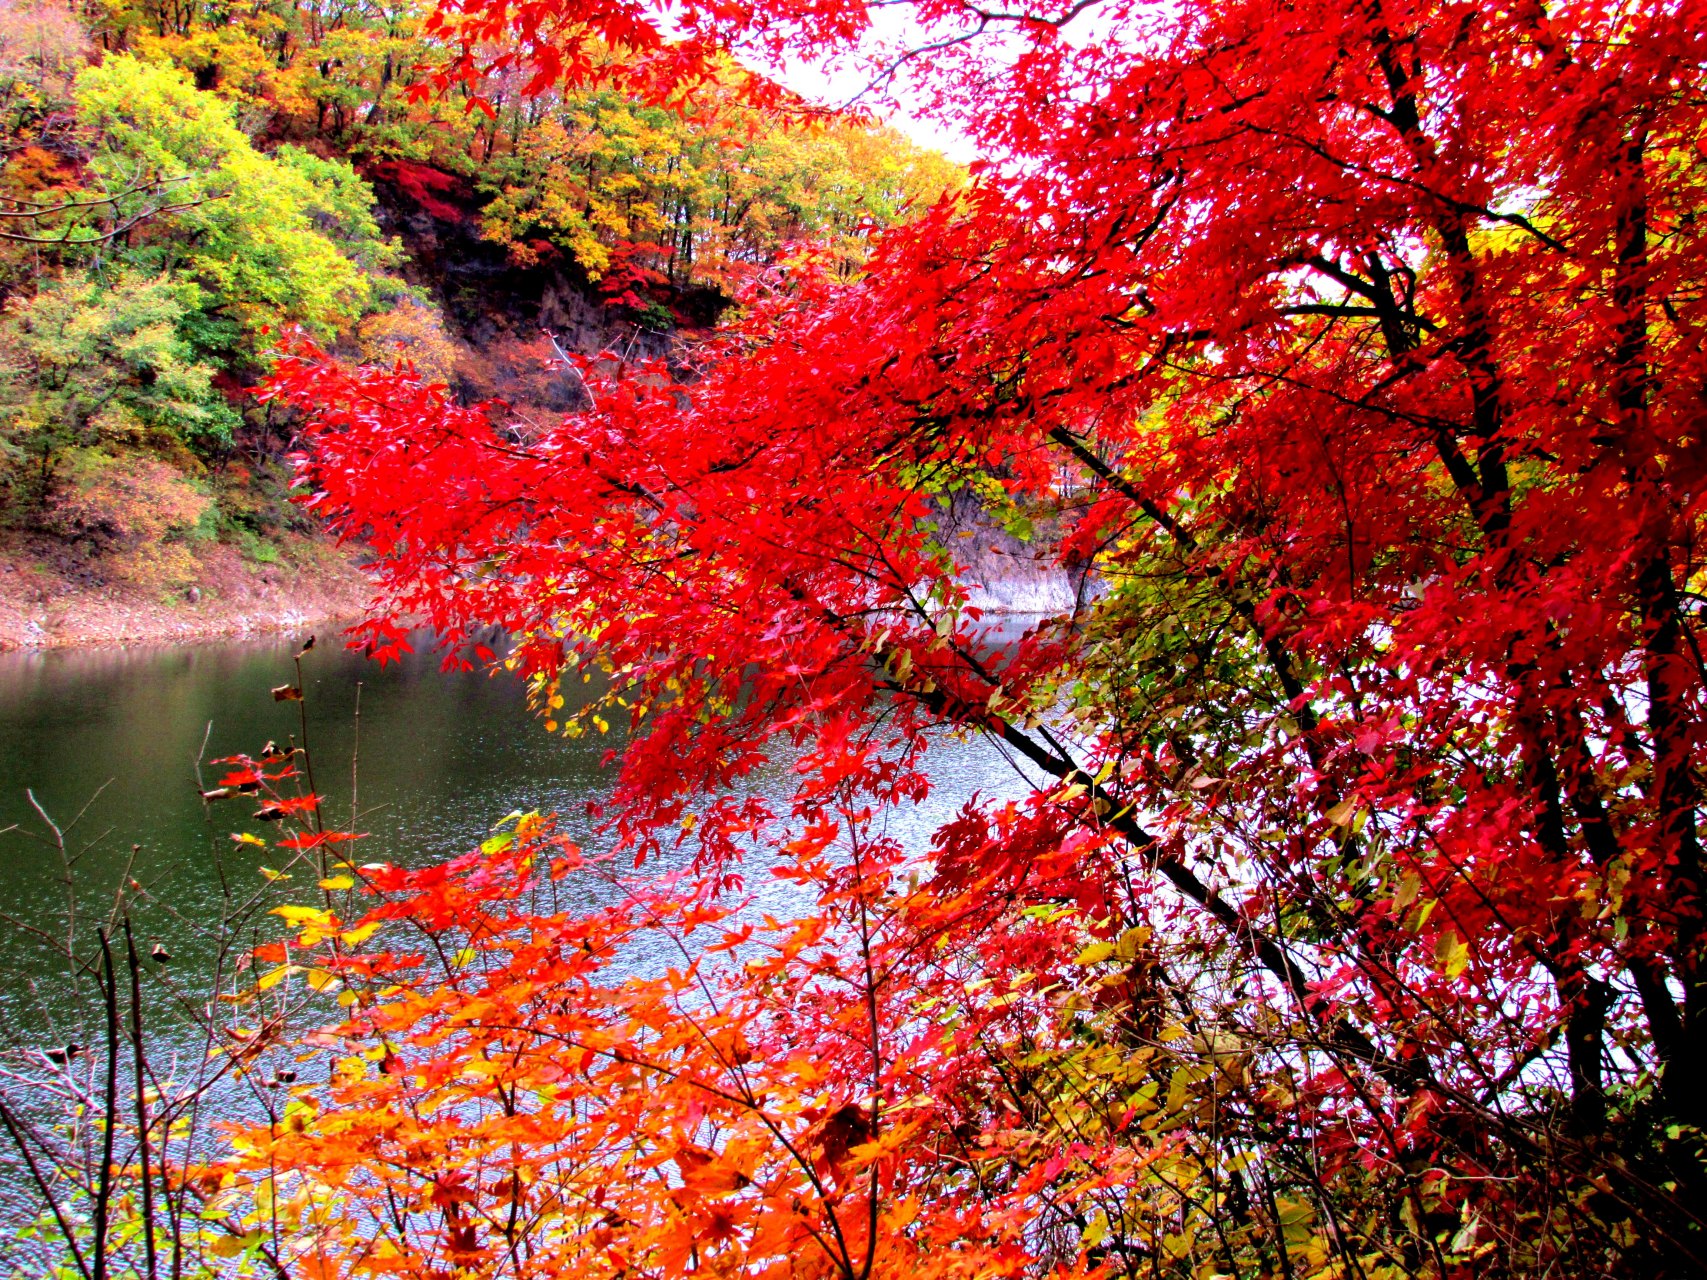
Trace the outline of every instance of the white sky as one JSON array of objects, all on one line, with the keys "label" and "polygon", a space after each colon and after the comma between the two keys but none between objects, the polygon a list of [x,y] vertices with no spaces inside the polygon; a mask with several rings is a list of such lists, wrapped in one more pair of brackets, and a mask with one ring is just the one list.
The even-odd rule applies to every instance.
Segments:
[{"label": "white sky", "polygon": [[[956,162],[969,163],[979,155],[974,145],[963,133],[928,115],[921,96],[900,78],[889,86],[888,94],[897,100],[892,103],[862,98],[860,103],[919,145],[940,151]],[[840,108],[847,104],[869,86],[869,66],[854,64],[851,59],[826,59],[816,62],[795,62],[767,67],[766,74],[813,103]],[[873,11],[873,34],[865,47],[872,53],[887,49],[902,49],[923,39],[923,29],[909,19],[905,10],[885,8]]]},{"label": "white sky", "polygon": [[[868,88],[872,66],[880,66],[903,50],[928,44],[934,33],[915,20],[909,6],[876,7],[871,11],[872,31],[856,56],[768,67],[767,73],[793,91],[818,104],[842,107]],[[861,97],[861,104],[916,143],[939,151],[961,164],[980,158],[976,145],[959,129],[929,112],[927,96],[904,75],[894,78],[885,93]],[[1110,17],[1100,4],[1080,13],[1061,29],[1061,38],[1078,49],[1109,35]],[[988,53],[999,58],[1003,41],[1012,37],[998,29],[983,37]],[[939,27],[933,31],[940,38],[946,30]],[[1013,9],[1024,8],[1024,0],[1012,5]]]}]

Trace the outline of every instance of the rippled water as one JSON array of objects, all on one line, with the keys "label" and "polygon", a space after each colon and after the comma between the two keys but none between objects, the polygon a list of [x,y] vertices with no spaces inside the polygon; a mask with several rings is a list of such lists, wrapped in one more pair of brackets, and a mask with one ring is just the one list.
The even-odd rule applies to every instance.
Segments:
[{"label": "rippled water", "polygon": [[[211,759],[300,735],[297,705],[273,701],[269,689],[295,679],[291,659],[300,637],[187,646],[0,654],[0,911],[12,924],[0,930],[0,1001],[14,1011],[31,1002],[52,1013],[65,964],[31,930],[61,936],[68,907],[66,871],[29,796],[67,833],[81,938],[86,942],[127,876],[144,886],[154,906],[141,911],[146,942],[166,945],[185,981],[212,963],[211,929],[229,895],[251,892],[277,853],[232,844],[230,832],[245,825],[249,809],[235,801],[207,807],[197,797],[198,763],[209,785],[219,776]],[[608,738],[569,740],[548,734],[528,711],[520,684],[506,675],[440,672],[437,658],[423,654],[383,669],[325,637],[303,660],[309,745],[329,824],[348,826],[353,791],[359,801],[360,860],[428,861],[464,851],[513,810],[553,810],[576,838],[587,837],[586,804],[607,798],[612,772],[599,766]],[[935,794],[920,810],[896,816],[892,830],[916,841],[974,791],[1002,794],[1017,787],[1010,767],[985,744],[949,742],[934,757]],[[752,785],[780,800],[792,778],[782,767],[753,778]]]},{"label": "rippled water", "polygon": [[[528,710],[522,687],[510,676],[441,672],[435,656],[419,654],[383,670],[325,636],[303,660],[304,705],[274,701],[270,689],[295,680],[296,637],[183,646],[0,654],[0,1073],[0,1094],[50,1130],[66,1112],[52,1090],[69,1081],[97,1096],[103,1065],[86,1052],[69,1072],[50,1066],[44,1051],[68,1043],[103,1044],[101,1007],[88,973],[74,974],[64,943],[86,965],[99,955],[95,929],[108,920],[117,888],[133,880],[150,1058],[164,1077],[213,1080],[203,1091],[202,1119],[260,1118],[277,1104],[265,1077],[291,1061],[283,1043],[242,1080],[220,1072],[197,1022],[217,987],[248,986],[230,967],[255,941],[280,934],[265,910],[282,893],[313,902],[315,872],[299,865],[289,885],[268,882],[262,867],[283,868],[287,854],[232,842],[234,829],[275,838],[278,830],[252,821],[246,800],[203,805],[197,788],[220,777],[214,758],[300,737],[305,710],[317,792],[325,798],[327,825],[354,828],[369,833],[355,857],[418,865],[466,851],[512,810],[556,812],[562,826],[596,853],[601,841],[586,819],[587,804],[608,799],[613,773],[599,764],[611,739],[551,736]],[[1007,762],[984,742],[944,741],[932,755],[933,794],[925,804],[890,816],[889,832],[921,849],[931,830],[976,791],[991,796],[1018,792],[1023,785]],[[27,1222],[42,1211],[15,1152],[0,1141],[0,1228]],[[781,916],[795,907],[786,887],[758,873],[749,882],[765,908]],[[785,762],[755,774],[748,785],[782,803],[794,779]],[[569,890],[590,905],[613,890],[590,877]],[[212,1004],[223,1025],[252,1013]],[[675,953],[634,959],[639,964],[680,962]],[[145,958],[157,943],[171,958],[163,965]],[[65,857],[56,848],[49,821],[64,831]],[[29,1248],[51,1259],[54,1245],[46,1240]],[[234,939],[221,921],[245,920]],[[244,900],[272,893],[242,912]]]}]

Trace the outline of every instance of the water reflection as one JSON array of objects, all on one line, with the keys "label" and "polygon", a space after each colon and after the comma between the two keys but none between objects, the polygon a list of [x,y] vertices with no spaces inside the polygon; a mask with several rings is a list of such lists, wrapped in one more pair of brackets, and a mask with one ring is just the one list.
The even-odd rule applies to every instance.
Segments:
[{"label": "water reflection", "polygon": [[[45,831],[29,797],[66,830],[84,914],[99,914],[127,875],[172,910],[146,918],[149,937],[162,939],[187,971],[210,958],[213,939],[192,922],[218,920],[226,895],[256,884],[274,854],[230,842],[250,811],[235,801],[208,808],[197,797],[198,763],[301,735],[298,706],[272,700],[270,688],[295,678],[291,660],[301,636],[187,646],[0,654],[0,910],[19,927],[0,929],[0,1000],[61,976],[62,964],[29,940],[29,929],[58,930],[66,904],[65,873],[53,848],[27,835]],[[353,792],[359,799],[360,858],[421,864],[467,850],[511,810],[552,810],[576,839],[589,837],[586,806],[607,798],[613,772],[599,765],[609,739],[569,740],[547,734],[527,709],[521,684],[506,675],[441,672],[438,658],[421,652],[384,669],[326,637],[303,660],[307,719],[317,783],[331,825],[348,826]],[[936,792],[922,809],[893,817],[893,833],[915,843],[974,791],[1006,795],[1018,787],[1013,771],[989,746],[950,742],[932,758]],[[781,803],[794,779],[784,766],[753,778],[754,787]],[[566,696],[593,697],[595,687],[565,685]],[[204,762],[201,777],[211,783],[219,775]]]},{"label": "water reflection", "polygon": [[[266,879],[289,855],[231,841],[234,829],[276,838],[242,799],[204,806],[197,788],[220,777],[212,759],[301,737],[303,712],[329,826],[351,826],[369,833],[356,860],[424,864],[468,850],[512,810],[556,812],[565,831],[597,851],[586,806],[607,801],[614,774],[599,764],[611,740],[549,736],[528,710],[521,685],[509,676],[441,672],[437,658],[420,653],[384,670],[326,638],[304,659],[305,704],[273,701],[271,688],[295,680],[292,658],[301,637],[190,646],[0,655],[0,1069],[25,1088],[7,1092],[48,1133],[69,1113],[47,1085],[74,1084],[95,1098],[104,1023],[91,976],[72,972],[63,947],[69,903],[76,903],[76,955],[87,960],[119,886],[132,879],[140,954],[159,948],[169,961],[146,960],[147,1057],[162,1079],[198,1086],[199,1141],[213,1141],[207,1120],[264,1118],[279,1106],[281,1071],[295,1066],[286,1036],[255,1055],[241,1079],[209,1047],[234,1044],[223,1029],[208,1037],[202,1027],[265,1016],[253,1005],[221,1006],[211,996],[251,984],[232,967],[258,940],[279,937],[282,925],[264,912],[279,892],[312,901],[315,873],[300,866],[289,886]],[[934,792],[924,805],[888,815],[887,832],[915,849],[974,792],[1000,797],[1024,789],[1012,767],[985,742],[949,742],[931,755]],[[15,1153],[0,1143],[0,1228],[27,1222],[41,1209]],[[757,864],[746,869],[755,909],[786,918],[808,904]],[[541,889],[559,895],[558,908],[591,908],[621,892],[599,876],[587,875]],[[784,813],[795,776],[785,760],[747,780]],[[638,952],[625,962],[640,969],[683,962],[670,939],[647,934],[653,953]],[[52,1067],[45,1053],[74,1042],[90,1048],[67,1070]],[[329,998],[315,996],[294,1020],[333,1021],[338,1015]],[[65,833],[65,858],[56,850],[48,817]],[[565,686],[565,696],[594,697],[596,686]]]}]

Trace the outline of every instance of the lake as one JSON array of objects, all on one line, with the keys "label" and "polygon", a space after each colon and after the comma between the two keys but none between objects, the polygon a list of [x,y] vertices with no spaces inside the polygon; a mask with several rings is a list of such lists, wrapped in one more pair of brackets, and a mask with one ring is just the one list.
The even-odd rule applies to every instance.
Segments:
[{"label": "lake", "polygon": [[[211,975],[222,906],[264,884],[262,866],[281,867],[279,852],[233,844],[232,830],[274,831],[248,820],[252,808],[242,800],[203,805],[197,777],[211,787],[222,771],[205,762],[300,734],[297,704],[272,700],[271,688],[295,680],[292,659],[302,636],[180,646],[0,654],[0,914],[0,998],[12,1033],[51,1038],[69,1012],[64,962],[32,930],[61,937],[69,904],[64,869],[29,796],[68,834],[83,951],[127,876],[143,886],[150,901],[138,910],[145,948],[157,941],[172,955],[173,972],[187,989],[199,974]],[[556,812],[568,832],[597,850],[585,805],[607,798],[613,774],[599,763],[611,739],[551,736],[529,711],[520,682],[505,674],[440,672],[438,658],[423,652],[385,668],[341,647],[335,634],[325,634],[303,661],[309,744],[329,826],[349,827],[353,790],[361,807],[354,828],[368,833],[355,860],[421,863],[464,852],[512,810]],[[900,837],[920,841],[971,794],[1015,794],[1021,785],[1009,765],[987,743],[946,741],[933,759],[934,794],[926,804],[890,823]],[[781,801],[794,781],[786,766],[756,775],[752,785]],[[312,894],[313,875],[298,871],[300,886]]]},{"label": "lake", "polygon": [[[300,737],[303,712],[327,825],[372,833],[356,847],[355,861],[419,865],[465,852],[513,810],[556,812],[562,827],[596,854],[602,842],[586,816],[587,804],[608,799],[614,771],[599,764],[612,738],[549,735],[529,710],[521,683],[506,674],[440,672],[438,658],[423,652],[383,669],[324,634],[303,660],[304,704],[274,701],[271,689],[296,680],[292,660],[302,636],[163,647],[0,654],[0,1069],[0,1096],[33,1132],[36,1149],[74,1151],[66,1168],[96,1169],[100,1126],[67,1117],[101,1115],[103,1009],[90,973],[72,974],[63,942],[70,919],[76,955],[89,964],[120,885],[133,880],[149,1068],[200,1120],[173,1149],[178,1161],[218,1140],[212,1121],[276,1117],[293,1051],[283,1038],[239,1077],[209,1048],[231,1042],[224,1028],[264,1016],[253,1004],[222,1005],[212,998],[253,984],[235,965],[256,942],[281,936],[284,925],[265,910],[280,899],[319,904],[314,867],[287,863],[290,853],[233,842],[233,830],[276,839],[278,828],[253,821],[250,797],[204,804],[198,793],[224,773],[211,760]],[[1024,784],[995,748],[982,741],[947,741],[933,755],[934,794],[923,805],[890,816],[889,832],[922,850],[930,831],[973,795],[1019,794]],[[0,1231],[42,1223],[43,1205],[13,1146],[0,1139]],[[809,906],[799,891],[754,869],[748,873],[755,906],[785,917]],[[55,1233],[31,1228],[16,1243],[26,1270],[62,1263]],[[786,760],[757,773],[748,783],[785,807],[795,777]],[[639,969],[681,962],[667,940],[651,933],[624,965]],[[561,887],[590,907],[609,900],[611,886],[591,875]],[[292,1020],[337,1021],[330,999],[303,992]],[[69,875],[38,806],[65,834]],[[49,1056],[71,1043],[92,1047],[64,1067]],[[592,696],[596,687],[564,685],[565,697]],[[270,880],[264,868],[291,870],[291,882]],[[157,945],[168,958],[163,964],[147,958]],[[61,1186],[67,1205],[87,1203]]]}]

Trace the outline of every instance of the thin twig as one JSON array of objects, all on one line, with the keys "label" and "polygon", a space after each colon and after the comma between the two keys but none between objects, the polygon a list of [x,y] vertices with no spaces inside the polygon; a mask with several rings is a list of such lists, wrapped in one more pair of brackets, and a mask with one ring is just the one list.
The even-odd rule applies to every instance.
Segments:
[{"label": "thin twig", "polygon": [[4,1126],[25,1163],[37,1188],[53,1215],[68,1249],[81,1274],[88,1280],[90,1272],[75,1234],[50,1184],[42,1172],[25,1136],[2,1096],[0,1096],[0,1123]]},{"label": "thin twig", "polygon": [[102,984],[106,1015],[106,1053],[101,1164],[95,1182],[92,1214],[94,1230],[92,1280],[105,1280],[108,1266],[108,1233],[113,1184],[114,1148],[118,1107],[117,1088],[119,1025],[115,971],[107,930],[103,928],[98,930],[102,961]]},{"label": "thin twig", "polygon": [[147,1102],[139,962],[130,918],[127,912],[122,922],[130,981],[131,1027],[139,1149],[143,1228],[147,1274],[150,1280],[156,1280],[158,1269],[155,1235],[155,1219],[151,1165],[150,1121]]}]

